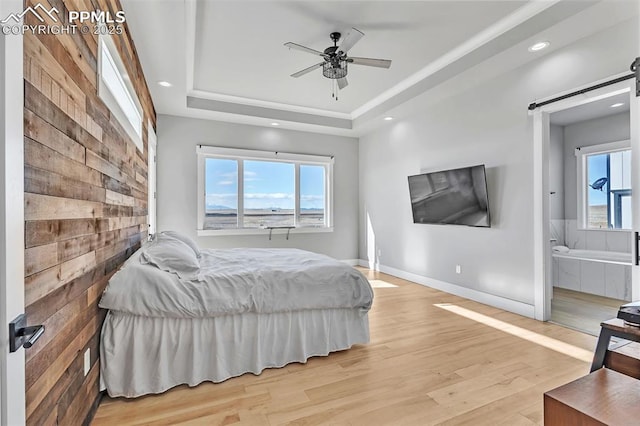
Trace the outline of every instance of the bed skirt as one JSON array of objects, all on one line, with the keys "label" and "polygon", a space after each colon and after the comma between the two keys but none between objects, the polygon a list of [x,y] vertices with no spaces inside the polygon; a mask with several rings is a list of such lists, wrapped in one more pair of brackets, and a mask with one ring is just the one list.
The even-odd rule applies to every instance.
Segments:
[{"label": "bed skirt", "polygon": [[266,368],[283,366],[293,362],[304,362],[312,356],[327,356],[330,352],[348,349],[351,345],[369,342],[368,313],[359,309],[327,309],[265,314],[250,313],[209,318],[155,318],[136,316],[114,311],[108,312],[102,330],[100,351],[101,361],[100,387],[113,397],[135,397],[147,394],[160,393],[181,384],[195,386],[205,381],[219,382],[249,372],[257,375]]}]

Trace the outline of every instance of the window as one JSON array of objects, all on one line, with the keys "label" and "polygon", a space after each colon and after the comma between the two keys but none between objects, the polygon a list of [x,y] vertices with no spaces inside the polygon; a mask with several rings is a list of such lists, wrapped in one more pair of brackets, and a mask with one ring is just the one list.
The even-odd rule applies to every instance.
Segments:
[{"label": "window", "polygon": [[206,178],[205,195],[205,213],[204,226],[199,229],[213,229],[238,228],[238,164],[237,160],[224,159],[220,158],[205,158],[205,174]]},{"label": "window", "polygon": [[139,150],[143,151],[142,128],[143,111],[129,76],[112,39],[107,35],[99,35],[99,50],[98,71],[99,79],[98,94],[105,104],[116,117]]},{"label": "window", "polygon": [[624,141],[580,148],[575,151],[578,159],[578,198],[579,218],[582,228],[591,229],[631,229],[631,153],[629,141]]},{"label": "window", "polygon": [[300,218],[299,222],[301,226],[322,226],[325,222],[325,178],[325,167],[314,165],[300,165]]},{"label": "window", "polygon": [[201,146],[196,148],[198,159],[198,235],[259,233],[261,229],[284,227],[296,228],[291,232],[320,232],[332,230],[331,199],[333,157]]},{"label": "window", "polygon": [[244,228],[275,227],[295,226],[295,164],[283,162],[244,160],[243,186],[244,190],[243,212],[244,220],[243,224]]}]

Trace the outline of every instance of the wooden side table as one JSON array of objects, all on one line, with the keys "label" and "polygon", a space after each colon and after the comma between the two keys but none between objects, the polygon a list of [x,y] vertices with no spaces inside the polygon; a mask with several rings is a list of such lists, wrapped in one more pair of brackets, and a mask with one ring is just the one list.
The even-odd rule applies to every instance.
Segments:
[{"label": "wooden side table", "polygon": [[640,424],[640,380],[625,375],[606,368],[602,368],[590,374],[545,393],[544,398],[544,426],[580,426],[603,425],[619,425],[623,426]]},{"label": "wooden side table", "polygon": [[593,372],[603,367],[605,362],[605,358],[609,345],[611,337],[617,337],[631,341],[640,342],[640,327],[633,326],[625,324],[623,320],[615,318],[601,323],[601,329],[594,355],[590,372]]}]

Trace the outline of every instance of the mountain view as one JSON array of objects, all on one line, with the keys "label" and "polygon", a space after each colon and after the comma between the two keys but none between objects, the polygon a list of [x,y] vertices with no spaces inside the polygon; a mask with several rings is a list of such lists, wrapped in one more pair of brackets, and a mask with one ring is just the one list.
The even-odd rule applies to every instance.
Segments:
[{"label": "mountain view", "polygon": [[[244,172],[242,183],[243,187],[243,228],[299,226],[323,227],[325,222],[324,205],[325,201],[324,174],[324,166],[300,165],[300,187],[296,194],[295,181],[295,165],[291,163],[263,161],[243,160]],[[205,229],[221,229],[238,227],[238,161],[230,159],[207,158],[206,163],[206,178]],[[295,213],[296,195],[300,201],[300,221],[295,224]]]}]

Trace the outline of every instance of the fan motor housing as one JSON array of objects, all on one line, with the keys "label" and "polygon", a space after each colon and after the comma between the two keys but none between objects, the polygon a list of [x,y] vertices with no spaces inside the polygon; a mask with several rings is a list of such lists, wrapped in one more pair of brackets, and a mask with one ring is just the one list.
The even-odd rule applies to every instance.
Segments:
[{"label": "fan motor housing", "polygon": [[324,51],[325,54],[332,56],[336,55],[336,52],[338,48],[337,46],[331,46],[327,48]]}]

